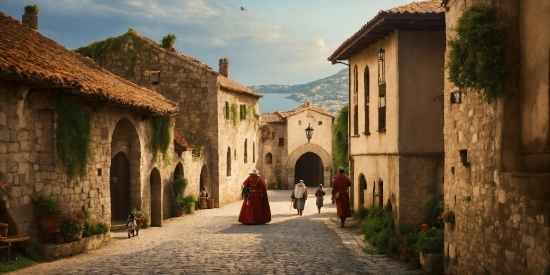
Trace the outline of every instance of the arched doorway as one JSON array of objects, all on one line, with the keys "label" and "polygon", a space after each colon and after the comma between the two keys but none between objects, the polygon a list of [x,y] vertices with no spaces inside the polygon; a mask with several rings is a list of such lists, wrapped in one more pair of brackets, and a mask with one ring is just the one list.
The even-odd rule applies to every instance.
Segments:
[{"label": "arched doorway", "polygon": [[298,158],[296,162],[295,168],[294,183],[296,183],[300,180],[303,180],[307,187],[316,187],[320,184],[324,184],[323,169],[323,164],[321,158],[316,154],[311,152],[307,152]]},{"label": "arched doorway", "polygon": [[365,176],[362,174],[360,174],[359,179],[359,186],[358,190],[359,194],[359,207],[361,207],[366,208],[365,201],[365,192],[367,189],[367,184]]},{"label": "arched doorway", "polygon": [[109,171],[110,183],[110,197],[111,205],[110,212],[111,220],[126,220],[128,215],[133,208],[143,209],[148,211],[147,205],[142,205],[142,194],[140,166],[141,160],[141,149],[139,137],[134,125],[128,118],[121,118],[118,122],[113,132],[111,140],[111,163]]},{"label": "arched doorway", "polygon": [[211,198],[215,200],[215,205],[218,205],[219,197],[219,193],[218,186],[211,186],[208,170],[206,165],[204,165],[201,169],[199,181],[201,191],[203,186],[206,186],[210,194]]},{"label": "arched doorway", "polygon": [[157,168],[153,168],[150,175],[150,179],[151,201],[151,212],[150,216],[151,220],[151,226],[162,226],[162,187],[160,173]]},{"label": "arched doorway", "polygon": [[126,220],[131,210],[130,197],[130,163],[125,153],[120,152],[111,160],[110,175],[110,185],[111,207],[111,220]]}]

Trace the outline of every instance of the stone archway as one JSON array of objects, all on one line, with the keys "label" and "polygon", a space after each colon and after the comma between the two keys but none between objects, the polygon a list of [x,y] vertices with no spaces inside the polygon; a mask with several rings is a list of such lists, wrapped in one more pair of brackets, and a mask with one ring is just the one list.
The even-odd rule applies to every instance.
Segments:
[{"label": "stone archway", "polygon": [[326,187],[331,187],[332,171],[332,155],[320,146],[316,144],[312,143],[308,143],[299,147],[290,154],[284,167],[286,171],[286,179],[289,184],[295,183],[295,176],[296,166],[299,158],[309,152],[317,156],[320,160],[322,167],[322,184]]},{"label": "stone archway", "polygon": [[294,183],[297,183],[299,180],[303,180],[307,187],[316,187],[320,184],[324,184],[323,171],[323,164],[321,159],[316,153],[308,152],[304,154],[296,161],[294,179]]},{"label": "stone archway", "polygon": [[183,165],[181,162],[178,162],[174,171],[173,178],[174,180],[179,179],[181,179],[185,177]]},{"label": "stone archway", "polygon": [[111,153],[110,180],[111,220],[126,220],[133,207],[137,208],[141,208],[141,193],[142,189],[141,184],[140,168],[141,160],[141,147],[138,133],[133,123],[126,118],[121,118],[116,125],[111,138]]},{"label": "stone archway", "polygon": [[151,203],[151,211],[150,216],[151,222],[151,226],[162,226],[162,218],[163,220],[162,211],[162,188],[160,172],[157,168],[153,168],[150,174],[150,181]]}]

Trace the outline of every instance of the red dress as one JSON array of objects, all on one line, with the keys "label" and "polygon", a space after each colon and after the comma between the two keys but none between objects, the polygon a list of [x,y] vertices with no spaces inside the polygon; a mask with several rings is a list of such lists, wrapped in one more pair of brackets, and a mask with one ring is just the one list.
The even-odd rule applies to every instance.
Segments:
[{"label": "red dress", "polygon": [[271,221],[271,213],[266,188],[266,184],[260,176],[256,174],[251,174],[243,183],[244,186],[249,188],[250,191],[248,195],[244,198],[239,217],[238,222],[245,224],[263,224],[267,223]]},{"label": "red dress", "polygon": [[340,198],[336,199],[337,215],[341,217],[351,217],[350,203],[348,189],[351,185],[350,179],[344,174],[337,174],[333,180],[333,191],[340,192]]}]

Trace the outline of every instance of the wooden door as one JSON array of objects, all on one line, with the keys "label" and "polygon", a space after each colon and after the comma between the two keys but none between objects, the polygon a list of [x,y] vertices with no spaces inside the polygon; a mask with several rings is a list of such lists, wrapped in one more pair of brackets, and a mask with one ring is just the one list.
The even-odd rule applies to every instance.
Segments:
[{"label": "wooden door", "polygon": [[128,159],[123,152],[120,152],[112,159],[110,171],[111,178],[110,183],[111,205],[111,220],[126,220],[128,215],[131,211],[130,206],[130,167]]}]

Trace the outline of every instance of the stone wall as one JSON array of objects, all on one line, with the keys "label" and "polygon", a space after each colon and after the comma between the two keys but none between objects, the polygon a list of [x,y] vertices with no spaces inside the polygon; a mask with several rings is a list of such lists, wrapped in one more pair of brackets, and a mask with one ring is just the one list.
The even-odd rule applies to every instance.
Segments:
[{"label": "stone wall", "polygon": [[[0,82],[0,178],[9,185],[13,197],[9,200],[4,198],[0,200],[5,210],[0,218],[10,224],[10,234],[26,234],[34,238],[39,237],[33,214],[32,197],[38,192],[53,196],[64,213],[83,208],[89,211],[96,220],[110,223],[111,219],[110,169],[113,151],[127,151],[133,162],[131,160],[131,208],[142,208],[152,215],[163,216],[162,211],[151,213],[150,202],[150,173],[155,169],[159,170],[163,189],[169,188],[175,165],[161,161],[153,161],[149,146],[152,130],[151,120],[142,120],[142,116],[126,108],[112,106],[103,102],[85,102],[78,98],[68,97],[77,105],[92,111],[91,120],[91,147],[93,154],[88,163],[85,176],[70,179],[67,175],[66,167],[56,154],[55,141],[56,109],[50,99],[54,91],[47,92],[35,91],[23,86],[17,86],[4,82]],[[112,139],[120,122],[124,122],[126,126],[122,128],[123,135],[130,133],[126,140],[118,138]],[[159,198],[165,203],[169,203],[168,198]]]},{"label": "stone wall", "polygon": [[[541,158],[538,163],[522,164],[524,157],[520,151],[529,147],[531,153],[546,151],[544,143],[522,144],[530,134],[534,139],[546,135],[542,127],[526,132],[521,130],[528,125],[519,118],[531,116],[534,110],[541,119],[548,111],[543,108],[519,108],[523,99],[542,94],[539,89],[527,89],[518,84],[527,81],[542,84],[548,81],[547,77],[529,73],[528,59],[521,58],[521,53],[523,47],[532,47],[533,43],[522,35],[521,13],[526,13],[527,8],[542,9],[531,1],[500,0],[496,1],[459,1],[447,11],[447,39],[454,37],[452,30],[463,11],[475,3],[496,4],[498,19],[507,25],[503,32],[509,44],[506,55],[509,70],[505,85],[505,95],[488,104],[481,101],[475,91],[462,90],[462,104],[451,104],[449,99],[452,91],[458,90],[449,81],[445,79],[445,124],[444,128],[445,148],[445,204],[455,211],[456,221],[454,226],[445,225],[445,251],[452,260],[445,270],[449,274],[541,274],[549,264],[550,254],[550,186],[550,171],[539,170],[535,173],[536,167],[550,167],[550,163]],[[548,55],[548,44],[531,49],[538,54]],[[536,35],[543,41],[548,41],[548,32],[541,31]],[[532,121],[536,124],[545,124],[543,120]],[[460,150],[467,152],[461,159]],[[520,59],[524,66],[516,66]],[[524,80],[521,75],[528,75]],[[527,24],[522,28],[530,28]]]}]

